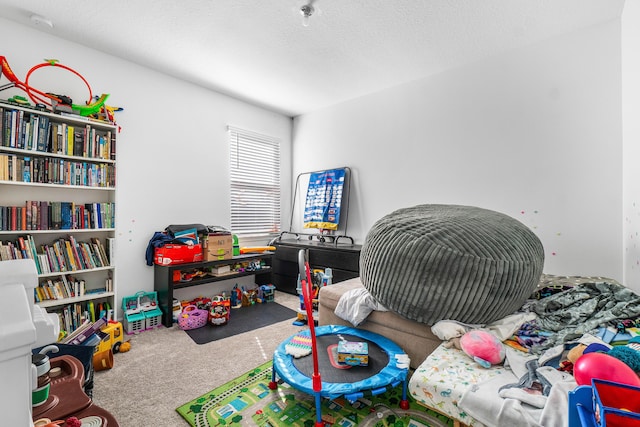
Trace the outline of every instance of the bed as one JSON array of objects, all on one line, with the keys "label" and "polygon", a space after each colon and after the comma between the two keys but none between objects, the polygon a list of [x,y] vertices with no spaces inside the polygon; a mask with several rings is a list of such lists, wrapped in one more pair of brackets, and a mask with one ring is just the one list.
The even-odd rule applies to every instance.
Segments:
[{"label": "bed", "polygon": [[[527,354],[507,346],[507,361],[519,358],[510,366],[497,365],[487,369],[480,366],[459,349],[451,348],[444,342],[424,360],[412,374],[408,387],[411,397],[424,406],[437,411],[451,418],[456,426],[510,425],[529,426],[552,425],[567,425],[568,391],[575,388],[576,384],[571,374],[558,369],[558,363],[569,348],[576,342],[593,338],[594,327],[611,323],[611,319],[637,317],[640,312],[637,296],[613,280],[601,277],[543,275],[533,299],[525,304],[524,309],[529,310],[534,303],[538,309],[543,305],[546,310],[535,319],[546,325],[566,321],[568,326],[554,333],[545,346],[533,346]],[[528,365],[521,363],[532,363],[554,376],[553,388],[544,400],[532,406],[525,402],[498,396],[498,390],[505,385],[512,385],[521,381]],[[593,299],[599,296],[582,294],[592,289],[595,293],[604,291],[608,286],[615,287],[618,294],[621,287],[625,294],[619,304],[620,310],[599,309],[590,313],[583,313],[570,306],[575,325],[571,324],[566,314],[558,309],[558,301],[563,302],[562,295],[581,296],[566,300]],[[611,308],[612,304],[602,304],[599,306]]]},{"label": "bed", "polygon": [[469,387],[494,377],[505,373],[506,369],[502,366],[495,366],[489,369],[482,368],[461,351],[455,348],[448,348],[441,344],[412,374],[408,388],[410,394],[416,401],[422,405],[435,410],[454,420],[454,425],[481,426],[482,424],[473,418],[457,405],[464,393]]}]

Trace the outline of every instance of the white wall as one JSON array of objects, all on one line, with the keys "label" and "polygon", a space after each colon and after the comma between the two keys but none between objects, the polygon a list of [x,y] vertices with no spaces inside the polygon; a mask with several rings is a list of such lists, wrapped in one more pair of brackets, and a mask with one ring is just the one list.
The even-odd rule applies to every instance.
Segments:
[{"label": "white wall", "polygon": [[624,7],[622,19],[622,73],[623,137],[624,141],[623,150],[624,192],[624,236],[623,240],[624,250],[624,284],[640,293],[640,169],[638,165],[640,157],[640,80],[640,57],[638,53],[640,49],[640,2],[634,1],[626,1]]},{"label": "white wall", "polygon": [[620,54],[620,22],[616,21],[556,38],[418,81],[298,117],[294,121],[294,174],[339,166],[352,166],[354,173],[348,233],[361,243],[372,224],[382,216],[398,208],[425,203],[447,203],[479,206],[508,214],[528,225],[541,239],[546,251],[545,273],[574,275],[604,275],[622,281],[622,212]]},{"label": "white wall", "polygon": [[[292,123],[290,118],[202,88],[93,50],[49,36],[0,18],[0,40],[13,40],[3,44],[2,52],[17,75],[22,79],[31,67],[48,58],[54,58],[84,75],[96,94],[109,93],[108,105],[124,107],[124,111],[117,114],[116,118],[123,131],[118,135],[116,208],[117,218],[117,301],[140,290],[153,291],[153,268],[145,264],[145,250],[154,231],[162,231],[168,224],[191,223],[230,226],[227,134],[226,126],[230,124],[281,138],[282,147],[283,206],[290,206],[291,135]],[[58,70],[42,69],[33,74],[34,86],[45,89],[57,86]],[[75,79],[75,84],[56,90],[73,97],[75,103],[86,98],[86,88]],[[4,99],[21,92],[4,91],[0,95]],[[233,284],[225,282],[217,286],[230,288]]]}]

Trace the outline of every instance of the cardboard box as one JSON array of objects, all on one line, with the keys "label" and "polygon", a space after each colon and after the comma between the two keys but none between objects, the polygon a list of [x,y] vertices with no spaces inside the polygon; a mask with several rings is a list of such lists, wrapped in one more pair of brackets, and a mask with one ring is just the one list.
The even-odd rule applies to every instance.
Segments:
[{"label": "cardboard box", "polygon": [[231,266],[229,265],[221,265],[223,266],[219,266],[213,267],[211,269],[211,273],[216,276],[221,275],[227,274],[231,273]]},{"label": "cardboard box", "polygon": [[208,234],[204,240],[204,261],[223,260],[232,259],[233,253],[232,251],[233,247],[233,239],[231,234],[214,233],[212,234]]},{"label": "cardboard box", "polygon": [[199,262],[203,260],[203,250],[201,244],[191,245],[167,244],[154,250],[154,263],[160,265],[171,265],[195,262]]}]

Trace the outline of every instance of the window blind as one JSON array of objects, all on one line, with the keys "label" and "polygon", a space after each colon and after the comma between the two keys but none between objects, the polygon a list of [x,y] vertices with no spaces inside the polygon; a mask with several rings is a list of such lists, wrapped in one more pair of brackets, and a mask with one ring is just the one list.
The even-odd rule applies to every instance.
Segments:
[{"label": "window blind", "polygon": [[280,207],[280,139],[231,126],[228,127],[230,143],[230,163],[231,227],[233,233],[242,236],[266,236],[279,233],[281,228]]}]

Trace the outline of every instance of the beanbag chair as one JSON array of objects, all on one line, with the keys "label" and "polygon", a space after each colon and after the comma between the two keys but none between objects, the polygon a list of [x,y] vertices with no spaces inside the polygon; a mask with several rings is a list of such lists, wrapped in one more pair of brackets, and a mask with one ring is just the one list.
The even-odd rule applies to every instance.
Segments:
[{"label": "beanbag chair", "polygon": [[455,320],[466,323],[485,324],[499,319],[517,310],[534,291],[541,276],[544,262],[544,249],[538,237],[526,226],[510,216],[494,211],[470,206],[429,204],[400,209],[385,216],[376,222],[366,236],[361,252],[360,263],[361,282],[381,305],[410,319],[431,325],[440,320]]}]

